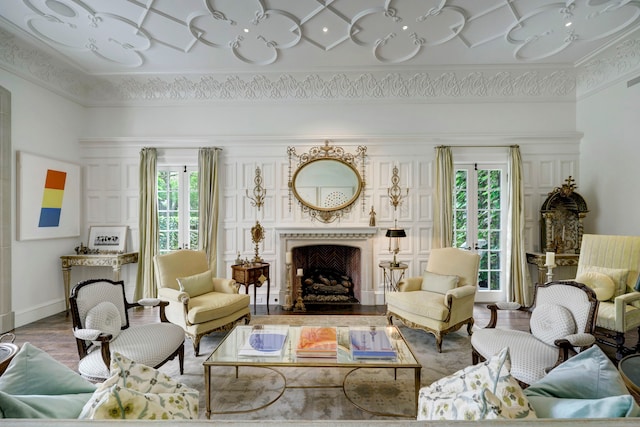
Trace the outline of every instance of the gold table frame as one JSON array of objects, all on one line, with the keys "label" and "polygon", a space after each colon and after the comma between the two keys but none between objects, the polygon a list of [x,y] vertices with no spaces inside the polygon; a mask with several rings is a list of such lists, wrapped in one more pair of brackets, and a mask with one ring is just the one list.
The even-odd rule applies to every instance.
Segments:
[{"label": "gold table frame", "polygon": [[[400,331],[394,326],[380,326],[374,327],[386,330],[392,345],[399,357],[393,359],[362,359],[354,360],[349,353],[349,349],[340,344],[348,336],[349,326],[338,326],[338,356],[333,358],[300,358],[295,356],[295,349],[298,341],[301,326],[290,326],[282,356],[269,356],[265,357],[249,356],[238,356],[238,351],[249,335],[254,326],[237,325],[222,341],[203,363],[204,371],[206,418],[210,418],[211,414],[229,414],[253,412],[264,408],[276,402],[284,393],[287,389],[310,388],[342,388],[344,394],[348,401],[358,408],[375,415],[413,418],[417,417],[419,392],[421,381],[421,365]],[[236,378],[239,376],[239,367],[256,367],[270,370],[281,376],[284,382],[283,388],[275,398],[259,407],[246,410],[226,411],[212,411],[211,404],[211,367],[229,366],[235,368]],[[397,369],[414,369],[415,414],[411,416],[401,414],[374,412],[357,404],[348,394],[345,387],[348,377],[358,369],[394,369],[394,379],[397,378]],[[280,368],[350,368],[344,377],[341,385],[324,385],[292,386],[287,383],[287,378]]]}]

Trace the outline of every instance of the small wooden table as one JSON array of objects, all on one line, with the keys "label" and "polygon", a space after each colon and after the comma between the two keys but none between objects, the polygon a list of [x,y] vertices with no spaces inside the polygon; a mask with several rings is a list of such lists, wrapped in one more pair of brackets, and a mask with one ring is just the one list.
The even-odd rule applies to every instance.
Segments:
[{"label": "small wooden table", "polygon": [[270,282],[269,269],[270,263],[252,263],[248,265],[232,265],[232,278],[239,284],[245,286],[245,293],[248,294],[249,288],[250,285],[254,285],[254,315],[256,312],[256,289],[261,286],[266,280],[267,286],[267,298],[266,303],[267,309],[267,313],[269,313]]},{"label": "small wooden table", "polygon": [[108,267],[111,266],[113,270],[113,280],[116,281],[120,280],[120,276],[121,266],[125,264],[134,263],[138,263],[138,252],[131,252],[127,253],[111,253],[89,254],[80,254],[64,255],[60,257],[61,261],[64,285],[66,312],[69,313],[69,302],[70,290],[71,270],[72,266]]}]

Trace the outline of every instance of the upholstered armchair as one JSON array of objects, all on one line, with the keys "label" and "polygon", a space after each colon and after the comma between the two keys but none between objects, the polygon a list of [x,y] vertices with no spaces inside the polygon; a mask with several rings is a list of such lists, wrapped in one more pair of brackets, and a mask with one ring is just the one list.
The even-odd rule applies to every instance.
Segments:
[{"label": "upholstered armchair", "polygon": [[[167,303],[156,299],[144,299],[132,304],[126,300],[123,282],[104,279],[92,279],[78,283],[73,289],[69,298],[74,333],[80,358],[78,369],[82,376],[93,381],[102,381],[110,377],[110,368],[112,355],[117,352],[132,360],[150,367],[158,367],[178,356],[181,375],[184,367],[184,334],[181,328],[168,322],[164,315],[164,309]],[[160,322],[133,326],[129,324],[128,310],[135,307],[160,306]]]},{"label": "upholstered armchair", "polygon": [[616,358],[619,360],[627,354],[640,351],[640,340],[633,349],[625,346],[625,333],[636,329],[640,333],[640,263],[640,236],[595,235],[585,234],[582,241],[576,276],[575,280],[594,289],[600,302],[596,320],[596,336],[599,342],[616,348]]},{"label": "upholstered armchair", "polygon": [[436,339],[436,347],[438,352],[442,352],[442,341],[445,334],[456,331],[466,324],[469,335],[474,324],[473,310],[477,286],[480,255],[465,250],[454,248],[439,248],[431,251],[426,270],[422,277],[406,278],[398,283],[398,292],[391,292],[387,294],[387,318],[390,325],[394,317],[400,320],[407,326],[423,330],[434,335]]},{"label": "upholstered armchair", "polygon": [[238,293],[238,286],[233,279],[218,278],[212,277],[205,251],[189,250],[178,250],[167,254],[159,254],[154,257],[154,262],[159,298],[169,303],[166,312],[166,317],[170,322],[180,326],[192,341],[195,355],[199,356],[199,346],[201,338],[205,335],[215,331],[223,331],[231,329],[236,323],[242,320],[248,323],[250,319],[249,296]]},{"label": "upholstered armchair", "polygon": [[[516,303],[495,303],[487,306],[491,311],[490,321],[486,328],[475,330],[471,339],[473,364],[489,359],[508,346],[511,359],[511,374],[524,388],[544,377],[551,369],[569,358],[594,344],[595,317],[598,304],[594,291],[583,284],[569,281],[557,281],[537,284],[534,293],[534,305],[530,307],[522,307]],[[498,313],[510,310],[526,311],[531,314],[529,331],[496,328]]]}]

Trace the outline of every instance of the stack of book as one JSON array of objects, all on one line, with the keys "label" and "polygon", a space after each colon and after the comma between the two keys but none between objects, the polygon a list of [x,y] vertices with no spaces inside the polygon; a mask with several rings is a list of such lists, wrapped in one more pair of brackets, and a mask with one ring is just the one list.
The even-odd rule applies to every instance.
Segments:
[{"label": "stack of book", "polygon": [[247,339],[238,352],[238,356],[251,356],[268,357],[281,356],[288,333],[288,326],[270,325],[262,325],[253,327]]},{"label": "stack of book", "polygon": [[383,328],[366,328],[350,328],[349,332],[351,348],[351,354],[353,359],[371,358],[388,359],[393,359],[397,357],[397,353],[393,348],[385,329]]},{"label": "stack of book", "polygon": [[333,358],[337,357],[337,329],[334,327],[322,327],[302,326],[300,332],[300,336],[298,344],[296,348],[296,357],[320,357]]}]

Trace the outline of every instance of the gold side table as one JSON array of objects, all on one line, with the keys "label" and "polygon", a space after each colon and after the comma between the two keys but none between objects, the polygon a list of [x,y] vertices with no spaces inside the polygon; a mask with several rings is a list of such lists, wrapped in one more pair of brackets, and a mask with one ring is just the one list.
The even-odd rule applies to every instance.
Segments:
[{"label": "gold side table", "polygon": [[112,267],[113,271],[113,280],[116,281],[120,280],[120,273],[122,265],[138,262],[138,252],[129,252],[127,253],[113,253],[91,254],[80,254],[64,255],[60,257],[62,266],[63,279],[64,285],[66,312],[69,313],[69,299],[70,291],[71,269],[74,266],[105,267]]},{"label": "gold side table", "polygon": [[404,277],[406,271],[409,265],[405,263],[399,263],[395,265],[391,262],[380,262],[379,267],[383,270],[384,286],[384,302],[386,305],[386,295],[387,291],[393,292],[398,291],[397,285]]}]

